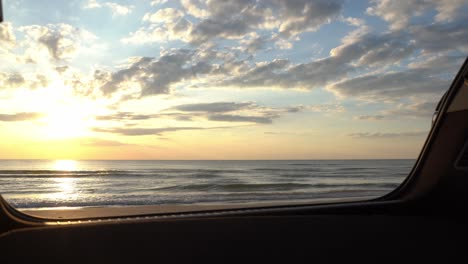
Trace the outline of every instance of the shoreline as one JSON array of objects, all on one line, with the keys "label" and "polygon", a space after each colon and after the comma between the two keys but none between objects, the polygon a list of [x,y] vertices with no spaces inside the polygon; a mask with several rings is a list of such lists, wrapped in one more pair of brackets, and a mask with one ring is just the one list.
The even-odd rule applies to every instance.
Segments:
[{"label": "shoreline", "polygon": [[103,206],[75,207],[39,208],[15,209],[20,212],[27,215],[40,218],[54,220],[77,219],[96,218],[115,217],[164,214],[187,213],[193,213],[205,211],[217,211],[243,209],[266,208],[270,207],[301,206],[316,205],[329,203],[356,202],[377,198],[374,196],[367,197],[329,198],[295,201],[279,201],[235,203],[231,204],[227,203],[223,204],[200,204],[156,205],[119,206]]}]

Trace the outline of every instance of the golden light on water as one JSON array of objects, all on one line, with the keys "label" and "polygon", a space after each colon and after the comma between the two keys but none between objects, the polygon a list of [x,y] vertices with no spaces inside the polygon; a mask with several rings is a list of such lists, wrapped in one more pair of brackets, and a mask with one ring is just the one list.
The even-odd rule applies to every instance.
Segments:
[{"label": "golden light on water", "polygon": [[62,194],[71,194],[73,193],[75,188],[74,187],[75,179],[71,178],[61,178],[56,180],[57,185]]},{"label": "golden light on water", "polygon": [[57,187],[57,192],[48,195],[50,199],[57,200],[73,200],[78,198],[78,193],[76,193],[75,187],[76,179],[72,178],[58,178],[54,180],[55,184],[56,189]]},{"label": "golden light on water", "polygon": [[[57,192],[50,194],[49,198],[56,200],[65,200],[76,199],[78,196],[75,189],[76,182],[76,178],[70,177],[59,177],[54,180],[54,187],[56,188]],[[63,171],[74,171],[78,170],[78,165],[77,161],[73,160],[56,160],[52,166],[54,170]]]},{"label": "golden light on water", "polygon": [[73,171],[77,170],[77,162],[74,160],[57,160],[56,162],[55,160],[54,168],[55,170],[64,171]]}]

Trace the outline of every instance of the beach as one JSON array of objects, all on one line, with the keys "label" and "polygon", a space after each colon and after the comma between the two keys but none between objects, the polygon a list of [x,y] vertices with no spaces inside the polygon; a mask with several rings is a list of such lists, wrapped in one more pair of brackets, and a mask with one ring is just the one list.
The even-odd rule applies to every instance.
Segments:
[{"label": "beach", "polygon": [[395,189],[406,177],[412,168],[414,160],[279,160],[257,161],[117,161],[74,161],[73,165],[62,162],[60,168],[56,167],[57,162],[45,160],[0,160],[0,193],[10,204],[19,209],[52,214],[58,210],[71,214],[76,214],[85,208],[91,215],[96,208],[109,208],[109,214],[115,214],[119,211],[132,210],[137,213],[146,211],[150,208],[156,212],[185,211],[189,208],[200,210],[223,208],[229,206],[235,208],[253,204],[278,204],[296,202],[306,202],[335,199],[357,199],[361,197],[379,197]]}]

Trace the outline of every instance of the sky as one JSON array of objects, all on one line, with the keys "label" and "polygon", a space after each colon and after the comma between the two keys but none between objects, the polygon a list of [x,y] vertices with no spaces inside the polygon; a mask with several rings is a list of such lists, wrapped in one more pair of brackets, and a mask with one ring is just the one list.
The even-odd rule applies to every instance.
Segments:
[{"label": "sky", "polygon": [[416,158],[427,136],[436,104],[448,87],[468,53],[468,3],[463,0],[436,1],[426,0],[390,1],[312,0],[182,0],[178,1],[156,0],[119,1],[93,0],[49,1],[3,0],[5,21],[0,27],[0,159],[345,159]]}]

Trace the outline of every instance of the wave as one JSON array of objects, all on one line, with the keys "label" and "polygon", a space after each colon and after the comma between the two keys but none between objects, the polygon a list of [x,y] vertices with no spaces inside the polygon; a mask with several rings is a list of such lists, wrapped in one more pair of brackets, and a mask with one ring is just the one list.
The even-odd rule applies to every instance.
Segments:
[{"label": "wave", "polygon": [[377,197],[382,195],[388,193],[388,190],[360,190],[335,191],[331,190],[313,194],[306,192],[282,193],[243,193],[243,195],[237,195],[229,193],[213,195],[193,196],[167,196],[125,195],[114,197],[99,199],[60,200],[40,199],[6,199],[14,206],[22,209],[33,208],[74,207],[109,206],[127,206],[150,205],[169,205],[224,204],[262,202],[269,202],[300,201],[304,201],[318,199],[349,198],[356,197]]},{"label": "wave", "polygon": [[[283,161],[279,163],[263,162],[246,162],[231,161],[223,163],[215,162],[160,163],[148,165],[148,162],[124,163],[97,163],[89,164],[76,171],[65,171],[46,169],[18,169],[12,166],[0,169],[0,192],[8,201],[21,208],[68,206],[109,206],[175,204],[218,203],[245,202],[326,198],[349,197],[366,195],[370,194],[380,196],[396,188],[410,170],[409,162],[347,162],[331,161],[327,164],[303,161]],[[64,180],[69,178],[74,180]]]},{"label": "wave", "polygon": [[92,170],[70,171],[48,170],[0,170],[0,178],[16,177],[38,177],[36,178],[45,177],[107,177],[126,177],[165,176],[171,175],[184,176],[201,177],[210,178],[219,176],[223,174],[227,174],[231,173],[242,174],[249,173],[245,170],[214,170],[180,169],[164,169],[160,170]]}]

